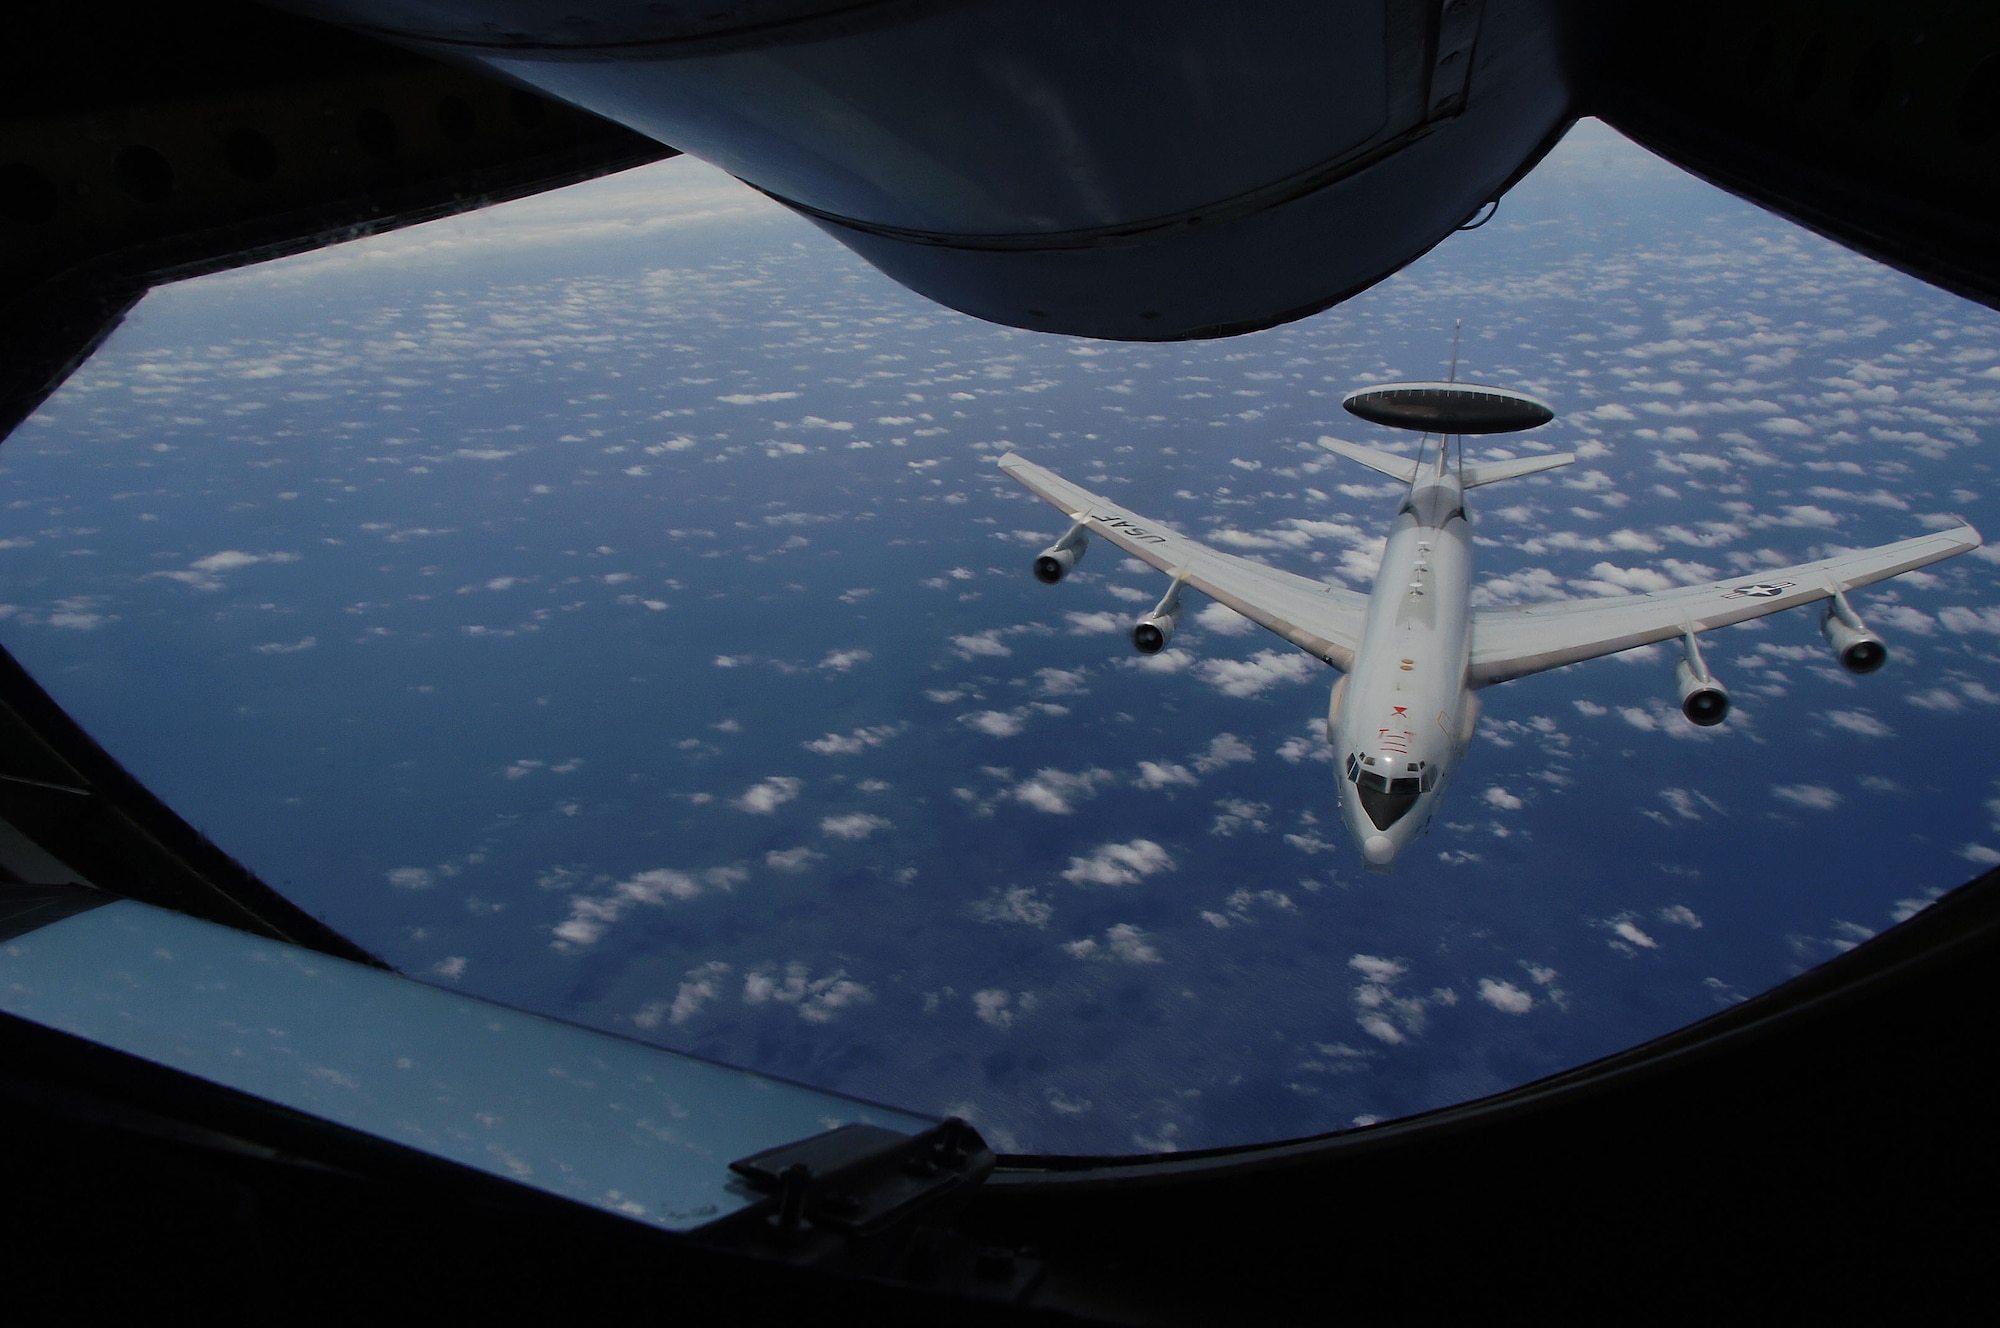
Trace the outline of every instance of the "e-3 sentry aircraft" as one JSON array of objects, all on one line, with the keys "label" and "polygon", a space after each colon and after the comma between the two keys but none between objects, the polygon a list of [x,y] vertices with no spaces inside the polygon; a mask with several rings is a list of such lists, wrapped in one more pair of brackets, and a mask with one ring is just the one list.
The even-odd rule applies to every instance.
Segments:
[{"label": "e-3 sentry aircraft", "polygon": [[[1165,649],[1183,613],[1183,590],[1190,586],[1343,672],[1330,694],[1327,734],[1342,762],[1342,816],[1371,870],[1386,870],[1429,823],[1477,728],[1480,688],[1668,639],[1682,644],[1675,674],[1683,715],[1696,726],[1719,725],[1729,712],[1728,692],[1702,659],[1697,634],[1823,599],[1821,632],[1843,667],[1856,674],[1874,673],[1888,659],[1884,643],[1857,616],[1845,592],[1975,549],[1981,536],[1969,525],[1741,578],[1638,594],[1473,609],[1470,602],[1472,554],[1464,494],[1475,487],[1568,465],[1573,453],[1467,463],[1463,437],[1538,427],[1554,417],[1547,404],[1509,389],[1451,382],[1385,384],[1349,394],[1343,405],[1366,420],[1425,433],[1415,459],[1322,437],[1321,446],[1407,485],[1370,595],[1217,551],[1082,488],[1014,453],[1001,459],[1000,468],[1070,517],[1073,525],[1033,563],[1037,578],[1053,585],[1077,564],[1094,534],[1171,576],[1167,594],[1133,628],[1132,644],[1145,655]],[[1434,462],[1423,459],[1431,435],[1439,437]]]}]

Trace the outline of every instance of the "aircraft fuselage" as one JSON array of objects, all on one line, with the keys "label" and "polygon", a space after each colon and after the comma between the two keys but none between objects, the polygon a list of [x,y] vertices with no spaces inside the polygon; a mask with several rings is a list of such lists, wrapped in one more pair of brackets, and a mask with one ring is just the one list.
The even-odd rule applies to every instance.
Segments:
[{"label": "aircraft fuselage", "polygon": [[1365,630],[1351,671],[1335,685],[1329,707],[1328,732],[1342,770],[1342,817],[1371,868],[1385,870],[1427,825],[1476,726],[1477,702],[1468,685],[1471,546],[1459,481],[1449,472],[1421,474],[1395,517],[1369,604]]},{"label": "aircraft fuselage", "polygon": [[[1981,547],[1979,532],[1966,525],[1788,567],[1761,569],[1755,583],[1733,578],[1642,593],[1471,609],[1472,548],[1462,495],[1468,489],[1545,472],[1575,462],[1575,453],[1548,453],[1471,462],[1448,448],[1454,433],[1441,440],[1431,464],[1328,437],[1320,445],[1405,485],[1370,596],[1210,548],[1011,453],[999,461],[1003,470],[1070,516],[1071,530],[1036,559],[1036,576],[1059,582],[1093,533],[1173,578],[1171,591],[1132,631],[1134,648],[1149,655],[1163,649],[1179,619],[1182,586],[1209,597],[1345,673],[1330,697],[1326,734],[1342,774],[1341,816],[1370,869],[1386,871],[1427,827],[1476,730],[1480,706],[1474,689],[1661,642],[1678,641],[1684,653],[1674,669],[1683,715],[1694,725],[1712,727],[1728,715],[1728,693],[1702,660],[1694,635],[1826,600],[1820,631],[1843,667],[1856,674],[1881,668],[1887,650],[1846,599],[1848,592]],[[1508,389],[1448,382],[1383,384],[1359,394],[1368,411],[1414,429],[1419,415],[1474,432],[1511,432],[1526,413],[1549,419],[1547,404]]]}]

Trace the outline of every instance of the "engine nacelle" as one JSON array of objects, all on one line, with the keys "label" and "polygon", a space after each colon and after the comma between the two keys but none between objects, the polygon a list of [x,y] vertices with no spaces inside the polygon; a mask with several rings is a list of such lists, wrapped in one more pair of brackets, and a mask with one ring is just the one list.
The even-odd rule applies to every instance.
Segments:
[{"label": "engine nacelle", "polygon": [[1726,688],[1703,667],[1697,669],[1698,655],[1695,664],[1684,658],[1676,663],[1675,676],[1680,695],[1680,707],[1686,719],[1697,726],[1709,727],[1722,723],[1728,714],[1730,703]]},{"label": "engine nacelle", "polygon": [[1849,606],[1843,595],[1836,595],[1822,615],[1821,626],[1822,634],[1844,668],[1852,674],[1863,675],[1879,670],[1887,661],[1888,653],[1883,640],[1867,628]]},{"label": "engine nacelle", "polygon": [[1070,547],[1052,546],[1036,558],[1034,565],[1034,575],[1044,584],[1054,585],[1072,570],[1080,558],[1083,551],[1081,547]]},{"label": "engine nacelle", "polygon": [[1183,582],[1176,579],[1153,611],[1141,618],[1133,628],[1131,638],[1135,648],[1140,654],[1151,655],[1159,653],[1171,640],[1183,612],[1180,593]]},{"label": "engine nacelle", "polygon": [[1078,523],[1054,544],[1037,556],[1033,565],[1035,577],[1044,584],[1053,585],[1062,580],[1081,560],[1087,550],[1088,536],[1082,524]]},{"label": "engine nacelle", "polygon": [[1132,630],[1132,643],[1139,653],[1149,655],[1156,654],[1165,648],[1172,638],[1181,615],[1181,606],[1177,605],[1167,613],[1151,613],[1140,619]]}]

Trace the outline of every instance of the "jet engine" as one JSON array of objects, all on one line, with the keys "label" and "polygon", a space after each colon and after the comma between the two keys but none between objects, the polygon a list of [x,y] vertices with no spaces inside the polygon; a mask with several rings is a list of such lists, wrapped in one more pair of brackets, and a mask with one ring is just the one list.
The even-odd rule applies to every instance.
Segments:
[{"label": "jet engine", "polygon": [[1133,645],[1140,654],[1155,655],[1165,648],[1174,634],[1183,611],[1180,595],[1183,582],[1176,579],[1156,608],[1137,622],[1132,631]]},{"label": "jet engine", "polygon": [[1690,723],[1703,727],[1710,727],[1721,723],[1727,716],[1730,706],[1727,690],[1709,671],[1691,632],[1684,639],[1684,656],[1676,665],[1675,673],[1682,713]]},{"label": "jet engine", "polygon": [[1820,630],[1842,665],[1850,674],[1865,675],[1880,669],[1886,662],[1888,655],[1885,643],[1859,619],[1842,593],[1835,592],[1822,615]]},{"label": "jet engine", "polygon": [[1079,563],[1087,550],[1088,536],[1081,522],[1070,529],[1062,538],[1038,555],[1033,564],[1034,573],[1038,580],[1049,585],[1055,585]]}]

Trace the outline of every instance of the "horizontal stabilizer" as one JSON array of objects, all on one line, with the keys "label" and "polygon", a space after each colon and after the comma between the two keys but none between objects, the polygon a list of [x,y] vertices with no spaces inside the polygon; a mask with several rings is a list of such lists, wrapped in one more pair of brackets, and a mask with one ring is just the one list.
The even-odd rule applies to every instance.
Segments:
[{"label": "horizontal stabilizer", "polygon": [[1317,440],[1320,446],[1406,484],[1414,480],[1419,462],[1414,459],[1365,447],[1329,437],[1322,437]]},{"label": "horizontal stabilizer", "polygon": [[1568,465],[1575,460],[1574,454],[1550,454],[1467,465],[1462,469],[1462,489],[1468,489]]}]

